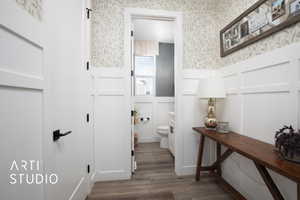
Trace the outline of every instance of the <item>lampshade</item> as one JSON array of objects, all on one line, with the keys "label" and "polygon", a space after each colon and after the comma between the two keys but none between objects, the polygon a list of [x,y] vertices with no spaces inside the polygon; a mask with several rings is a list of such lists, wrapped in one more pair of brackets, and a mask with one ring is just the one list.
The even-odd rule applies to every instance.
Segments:
[{"label": "lampshade", "polygon": [[224,81],[220,78],[219,78],[213,77],[215,78],[201,79],[200,78],[198,89],[198,98],[204,98],[202,99],[213,98],[225,98],[226,96],[224,85]]}]

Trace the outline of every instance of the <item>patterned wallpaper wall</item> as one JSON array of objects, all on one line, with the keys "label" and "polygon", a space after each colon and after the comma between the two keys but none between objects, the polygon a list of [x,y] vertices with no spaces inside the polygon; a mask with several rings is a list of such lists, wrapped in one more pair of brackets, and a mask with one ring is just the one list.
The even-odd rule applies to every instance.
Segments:
[{"label": "patterned wallpaper wall", "polygon": [[184,39],[183,54],[184,52],[183,65],[184,68],[209,68],[214,69],[238,62],[262,53],[268,51],[296,42],[300,42],[300,23],[273,35],[228,56],[224,58],[220,57],[219,31],[226,25],[257,1],[258,0],[92,0],[93,13],[92,18],[92,45],[91,49],[92,55],[92,65],[99,67],[123,67],[123,38],[124,24],[123,11],[125,7],[135,7],[155,9],[160,9],[183,12],[183,35]]},{"label": "patterned wallpaper wall", "polygon": [[21,6],[24,9],[31,15],[39,20],[42,20],[42,1],[44,0],[15,0],[17,4]]},{"label": "patterned wallpaper wall", "polygon": [[124,22],[123,11],[125,7],[135,7],[176,11],[182,11],[183,15],[184,59],[183,57],[184,68],[214,68],[218,67],[218,63],[215,61],[220,52],[215,50],[218,48],[218,35],[214,34],[217,26],[215,18],[215,0],[92,0],[93,15],[92,16],[92,65],[99,67],[123,67],[123,50]]}]

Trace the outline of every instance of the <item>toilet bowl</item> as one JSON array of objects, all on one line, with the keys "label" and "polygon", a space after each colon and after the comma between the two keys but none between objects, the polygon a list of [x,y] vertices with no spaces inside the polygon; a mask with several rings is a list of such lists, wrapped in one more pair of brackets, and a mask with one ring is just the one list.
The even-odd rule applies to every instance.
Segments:
[{"label": "toilet bowl", "polygon": [[169,130],[170,129],[169,126],[161,126],[157,127],[157,132],[161,137],[160,144],[160,148],[169,148],[168,142],[168,138]]}]

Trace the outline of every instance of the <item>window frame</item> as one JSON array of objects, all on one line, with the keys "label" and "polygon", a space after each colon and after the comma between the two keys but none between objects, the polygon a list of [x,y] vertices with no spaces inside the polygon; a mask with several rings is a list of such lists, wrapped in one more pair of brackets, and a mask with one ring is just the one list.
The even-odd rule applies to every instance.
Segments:
[{"label": "window frame", "polygon": [[[134,86],[135,84],[134,96],[143,97],[156,97],[156,75],[157,69],[156,56],[135,56],[135,61],[136,59],[136,57],[153,57],[154,59],[153,58],[154,66],[154,75],[136,75],[138,74],[134,73],[134,79],[135,81]],[[137,79],[140,78],[152,78],[153,82],[152,88],[153,86],[153,91],[152,93],[154,94],[148,95],[137,95],[137,89],[136,91],[137,85]],[[136,72],[136,62],[135,64],[135,67],[134,68]]]}]

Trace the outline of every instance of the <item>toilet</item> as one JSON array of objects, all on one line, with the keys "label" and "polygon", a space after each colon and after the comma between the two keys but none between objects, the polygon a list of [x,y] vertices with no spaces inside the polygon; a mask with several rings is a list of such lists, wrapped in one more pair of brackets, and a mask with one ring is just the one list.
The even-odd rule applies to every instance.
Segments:
[{"label": "toilet", "polygon": [[169,130],[170,130],[169,126],[161,126],[157,127],[157,132],[161,137],[160,144],[160,148],[163,148],[168,149],[169,147],[168,142],[168,138]]}]

